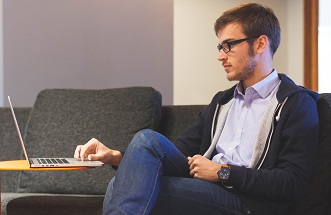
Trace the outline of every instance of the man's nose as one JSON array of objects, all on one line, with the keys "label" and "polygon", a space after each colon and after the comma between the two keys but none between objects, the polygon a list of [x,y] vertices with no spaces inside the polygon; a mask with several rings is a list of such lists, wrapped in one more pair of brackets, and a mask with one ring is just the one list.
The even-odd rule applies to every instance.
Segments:
[{"label": "man's nose", "polygon": [[218,57],[217,58],[218,61],[223,61],[221,62],[226,61],[227,57],[227,55],[222,49],[219,53]]}]

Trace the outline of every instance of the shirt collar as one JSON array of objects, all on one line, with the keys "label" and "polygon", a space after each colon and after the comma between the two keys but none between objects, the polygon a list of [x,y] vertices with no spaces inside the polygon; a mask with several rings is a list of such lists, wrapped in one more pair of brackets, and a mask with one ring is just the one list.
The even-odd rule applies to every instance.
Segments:
[{"label": "shirt collar", "polygon": [[[252,88],[262,97],[260,98],[265,99],[273,90],[279,83],[280,81],[277,71],[274,69],[269,75],[259,82],[248,88]],[[234,92],[234,96],[235,98],[238,94],[238,93],[242,94],[243,90],[242,89],[242,82],[239,82]],[[246,91],[248,89],[247,87]]]}]

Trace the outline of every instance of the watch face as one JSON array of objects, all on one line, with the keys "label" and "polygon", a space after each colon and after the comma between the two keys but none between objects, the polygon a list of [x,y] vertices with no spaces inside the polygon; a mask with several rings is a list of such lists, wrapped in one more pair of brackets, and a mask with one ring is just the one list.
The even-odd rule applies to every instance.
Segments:
[{"label": "watch face", "polygon": [[226,182],[228,179],[230,175],[230,169],[231,168],[222,166],[220,170],[218,171],[218,175],[219,179],[223,182]]}]

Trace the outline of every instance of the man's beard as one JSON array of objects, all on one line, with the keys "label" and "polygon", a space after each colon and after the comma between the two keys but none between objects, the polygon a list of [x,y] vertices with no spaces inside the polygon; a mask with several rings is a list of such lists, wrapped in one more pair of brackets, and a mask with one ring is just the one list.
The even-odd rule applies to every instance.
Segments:
[{"label": "man's beard", "polygon": [[244,63],[247,65],[243,68],[240,79],[241,81],[250,78],[252,76],[255,69],[257,65],[257,63],[254,58],[255,56],[253,48],[253,46],[250,46],[248,51],[249,59],[246,60],[242,63]]}]

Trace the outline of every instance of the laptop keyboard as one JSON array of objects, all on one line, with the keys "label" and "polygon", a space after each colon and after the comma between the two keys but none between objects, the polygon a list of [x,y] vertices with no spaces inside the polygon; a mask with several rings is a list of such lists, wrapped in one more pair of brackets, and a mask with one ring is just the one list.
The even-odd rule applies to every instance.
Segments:
[{"label": "laptop keyboard", "polygon": [[69,164],[69,161],[67,159],[63,158],[41,158],[36,160],[39,162],[37,163],[42,164]]}]

